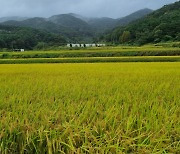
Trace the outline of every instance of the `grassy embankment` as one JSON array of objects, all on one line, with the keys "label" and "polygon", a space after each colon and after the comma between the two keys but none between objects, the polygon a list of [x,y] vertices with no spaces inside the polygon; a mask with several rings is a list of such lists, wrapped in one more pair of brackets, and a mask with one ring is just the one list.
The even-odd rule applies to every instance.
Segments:
[{"label": "grassy embankment", "polygon": [[129,47],[126,46],[122,47],[115,47],[95,48],[91,48],[76,50],[69,50],[69,49],[57,51],[38,51],[16,52],[0,52],[0,62],[1,64],[6,63],[72,63],[77,62],[75,63],[94,62],[153,62],[151,61],[158,62],[163,62],[161,61],[171,62],[180,61],[180,48],[176,47],[147,46],[139,47]]}]

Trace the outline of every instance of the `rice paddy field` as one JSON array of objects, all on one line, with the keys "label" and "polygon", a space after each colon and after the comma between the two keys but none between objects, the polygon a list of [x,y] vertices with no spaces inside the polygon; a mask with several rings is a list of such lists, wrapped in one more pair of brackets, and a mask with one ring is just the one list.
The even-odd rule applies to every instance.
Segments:
[{"label": "rice paddy field", "polygon": [[45,51],[36,51],[14,52],[11,51],[7,52],[0,52],[0,64],[20,64],[41,63],[95,63],[116,62],[180,62],[180,48],[178,47],[173,47],[155,46],[151,45],[147,46],[148,45],[140,47],[130,46],[109,47],[93,48],[67,48],[59,50]]},{"label": "rice paddy field", "polygon": [[4,154],[25,153],[102,153],[123,153],[137,153],[148,154],[155,153],[160,154],[173,153],[177,154],[180,153],[180,74],[180,62],[161,62],[130,63],[89,63],[55,64],[0,64],[0,153]]}]

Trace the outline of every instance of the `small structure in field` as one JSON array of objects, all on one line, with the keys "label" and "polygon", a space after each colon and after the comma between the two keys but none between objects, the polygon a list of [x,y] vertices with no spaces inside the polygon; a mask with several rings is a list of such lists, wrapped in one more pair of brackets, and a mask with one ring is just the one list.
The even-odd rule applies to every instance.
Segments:
[{"label": "small structure in field", "polygon": [[97,47],[101,47],[106,46],[106,44],[97,44]]},{"label": "small structure in field", "polygon": [[107,45],[105,44],[94,44],[96,43],[92,44],[75,44],[71,43],[66,45],[68,46],[66,47],[73,47],[71,48],[78,47],[82,47],[80,48],[89,47],[102,47]]},{"label": "small structure in field", "polygon": [[20,52],[24,52],[26,50],[24,49],[13,49],[13,51]]}]

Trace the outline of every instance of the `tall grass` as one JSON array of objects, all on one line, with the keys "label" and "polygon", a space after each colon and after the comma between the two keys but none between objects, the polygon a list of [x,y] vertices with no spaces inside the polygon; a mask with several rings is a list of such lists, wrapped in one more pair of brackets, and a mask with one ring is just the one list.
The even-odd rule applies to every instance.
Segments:
[{"label": "tall grass", "polygon": [[180,77],[180,63],[113,63],[109,64],[105,63],[103,64],[50,64],[4,65],[0,65],[0,153],[61,153],[180,153],[180,123],[179,119],[180,91],[179,81]]},{"label": "tall grass", "polygon": [[93,57],[79,58],[81,57],[75,58],[37,58],[19,59],[0,59],[0,64],[21,64],[38,63],[98,63],[115,62],[180,62],[180,56],[151,56],[141,57],[135,56],[137,57]]},{"label": "tall grass", "polygon": [[70,50],[50,51],[37,51],[17,52],[1,52],[0,55],[0,59],[11,59],[30,58],[63,58],[82,57],[117,57],[136,56],[180,56],[180,49],[178,48],[171,48],[155,47],[153,48],[148,46],[146,47],[134,47],[114,48],[103,48],[97,49],[99,48],[92,49],[74,50]]}]

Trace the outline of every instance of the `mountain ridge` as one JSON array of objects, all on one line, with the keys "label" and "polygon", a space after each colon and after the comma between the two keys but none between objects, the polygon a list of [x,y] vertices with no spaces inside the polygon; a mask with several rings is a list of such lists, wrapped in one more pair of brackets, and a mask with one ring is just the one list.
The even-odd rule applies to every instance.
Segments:
[{"label": "mountain ridge", "polygon": [[[63,35],[66,39],[67,40],[75,42],[92,42],[94,38],[108,30],[112,29],[119,25],[124,25],[143,17],[150,13],[150,9],[144,9],[135,12],[132,14],[123,18],[114,19],[109,17],[95,18],[84,17],[80,15],[72,13],[66,14],[64,14],[54,15],[48,18],[38,17],[29,18],[27,19],[18,21],[12,20],[7,21],[0,23],[2,25],[7,25],[21,27],[29,27],[34,28],[39,30],[43,30],[52,33]],[[123,22],[120,21],[123,20]]]},{"label": "mountain ridge", "polygon": [[145,17],[135,21],[125,26],[121,26],[117,27],[110,32],[107,33],[104,38],[107,42],[116,43],[134,43],[142,45],[142,44],[153,43],[158,43],[164,41],[164,42],[171,41],[180,41],[180,1],[173,3],[165,6],[151,13]]},{"label": "mountain ridge", "polygon": [[[101,18],[95,17],[87,17],[76,14],[75,13],[63,14],[54,15],[48,18],[38,17],[28,18],[24,17],[17,17],[13,19],[16,21],[21,22],[22,25],[24,20],[25,22],[32,19],[37,19],[46,21],[50,21],[51,22],[62,26],[71,28],[74,26],[76,26],[76,30],[77,30],[77,26],[81,27],[82,26],[86,27],[91,26],[97,27],[98,26],[94,26],[96,23],[97,22],[97,25],[100,25],[101,22],[103,26],[105,21],[107,23],[105,24],[113,25],[113,27],[119,24],[116,24],[117,21],[120,25],[121,24],[121,20],[124,19],[123,20],[127,18],[131,17],[131,19],[127,19],[127,20],[131,20],[127,22],[127,23],[139,18],[143,17],[143,16],[148,14],[153,11],[152,10],[145,8],[147,9],[142,9],[135,12],[129,15],[122,18],[119,18],[116,19],[108,17],[99,17]],[[11,20],[5,21],[0,24],[5,23],[9,24],[8,23],[8,21],[12,21],[12,18]],[[4,19],[8,19],[8,17],[4,17]],[[133,15],[137,15],[134,17],[133,19]],[[109,23],[112,22],[114,23]],[[19,18],[19,20],[17,19]]]}]

